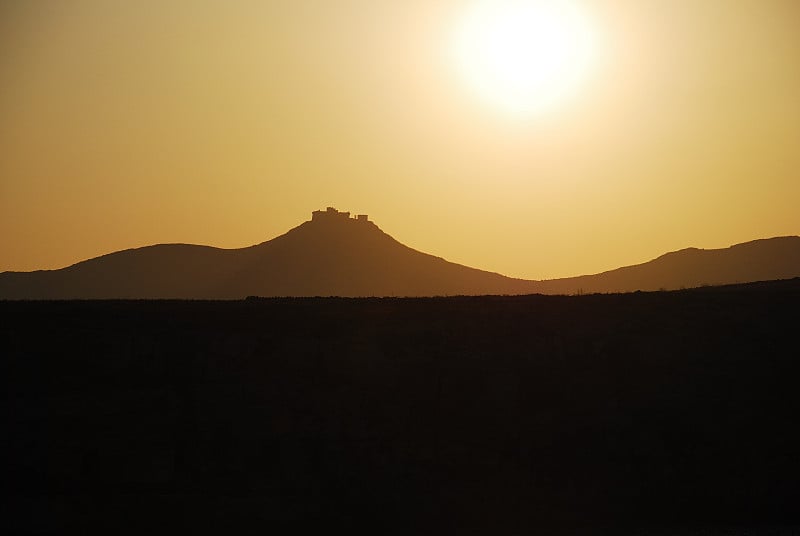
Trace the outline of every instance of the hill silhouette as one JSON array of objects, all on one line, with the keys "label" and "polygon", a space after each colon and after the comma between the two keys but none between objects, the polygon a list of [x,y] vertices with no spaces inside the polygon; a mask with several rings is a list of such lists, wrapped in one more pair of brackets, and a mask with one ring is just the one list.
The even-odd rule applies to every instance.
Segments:
[{"label": "hill silhouette", "polygon": [[751,241],[720,249],[706,249],[689,248],[665,254],[649,262],[592,275],[558,279],[540,282],[537,288],[538,292],[549,294],[599,293],[666,290],[788,279],[800,276],[800,236],[787,236]]},{"label": "hill silhouette", "polygon": [[131,298],[239,299],[249,295],[270,296],[414,296],[468,294],[518,294],[526,282],[448,262],[443,259],[414,250],[398,242],[369,221],[350,218],[348,213],[328,211],[276,238],[250,247],[230,250],[185,244],[166,244],[126,250],[84,261],[60,270],[0,274],[0,297],[8,299],[76,299]]},{"label": "hill silhouette", "polygon": [[30,272],[5,272],[0,275],[0,299],[239,299],[250,296],[409,296],[516,294],[565,294],[668,289],[800,277],[800,237],[782,237],[751,242],[720,250],[688,249],[667,254],[650,262],[595,275],[540,281],[517,279],[457,264],[413,249],[398,242],[365,217],[351,218],[348,213],[329,210],[314,212],[312,219],[271,240],[242,249],[227,249],[185,244],[163,244],[120,251],[84,261],[62,269]]}]

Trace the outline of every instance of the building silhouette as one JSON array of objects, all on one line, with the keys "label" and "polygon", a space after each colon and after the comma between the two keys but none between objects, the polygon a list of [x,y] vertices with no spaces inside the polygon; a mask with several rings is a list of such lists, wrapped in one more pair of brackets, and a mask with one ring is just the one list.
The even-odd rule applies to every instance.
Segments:
[{"label": "building silhouette", "polygon": [[327,207],[326,210],[317,210],[312,212],[312,221],[336,221],[349,220],[363,222],[369,222],[368,215],[364,214],[359,214],[352,218],[351,219],[350,212],[342,212],[333,207]]}]

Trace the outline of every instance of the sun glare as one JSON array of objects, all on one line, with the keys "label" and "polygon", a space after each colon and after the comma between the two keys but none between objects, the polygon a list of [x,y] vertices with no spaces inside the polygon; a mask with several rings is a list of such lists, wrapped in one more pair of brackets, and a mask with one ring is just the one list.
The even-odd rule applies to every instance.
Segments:
[{"label": "sun glare", "polygon": [[467,81],[484,97],[505,110],[518,115],[531,115],[546,112],[578,89],[592,67],[596,51],[594,31],[586,15],[575,2],[567,0],[480,0],[467,11],[457,30],[454,49],[457,63]]}]

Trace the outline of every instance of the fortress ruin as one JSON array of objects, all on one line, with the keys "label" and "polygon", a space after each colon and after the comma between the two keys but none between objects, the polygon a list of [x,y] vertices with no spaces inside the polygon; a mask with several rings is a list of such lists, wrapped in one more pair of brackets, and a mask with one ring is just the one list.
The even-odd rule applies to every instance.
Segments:
[{"label": "fortress ruin", "polygon": [[312,212],[312,221],[336,221],[349,220],[363,222],[369,222],[368,215],[364,214],[359,214],[351,218],[350,212],[341,212],[333,207],[327,207],[326,210],[317,210]]}]

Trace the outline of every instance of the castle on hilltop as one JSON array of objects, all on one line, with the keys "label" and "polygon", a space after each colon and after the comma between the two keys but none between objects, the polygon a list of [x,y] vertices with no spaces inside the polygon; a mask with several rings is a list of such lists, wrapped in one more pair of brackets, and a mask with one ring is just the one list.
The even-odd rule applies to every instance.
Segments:
[{"label": "castle on hilltop", "polygon": [[351,219],[350,212],[341,212],[332,207],[327,207],[325,211],[317,210],[312,212],[312,221],[330,221],[334,220],[338,221],[347,220],[363,222],[369,222],[368,215],[362,214],[357,215],[352,218]]}]

